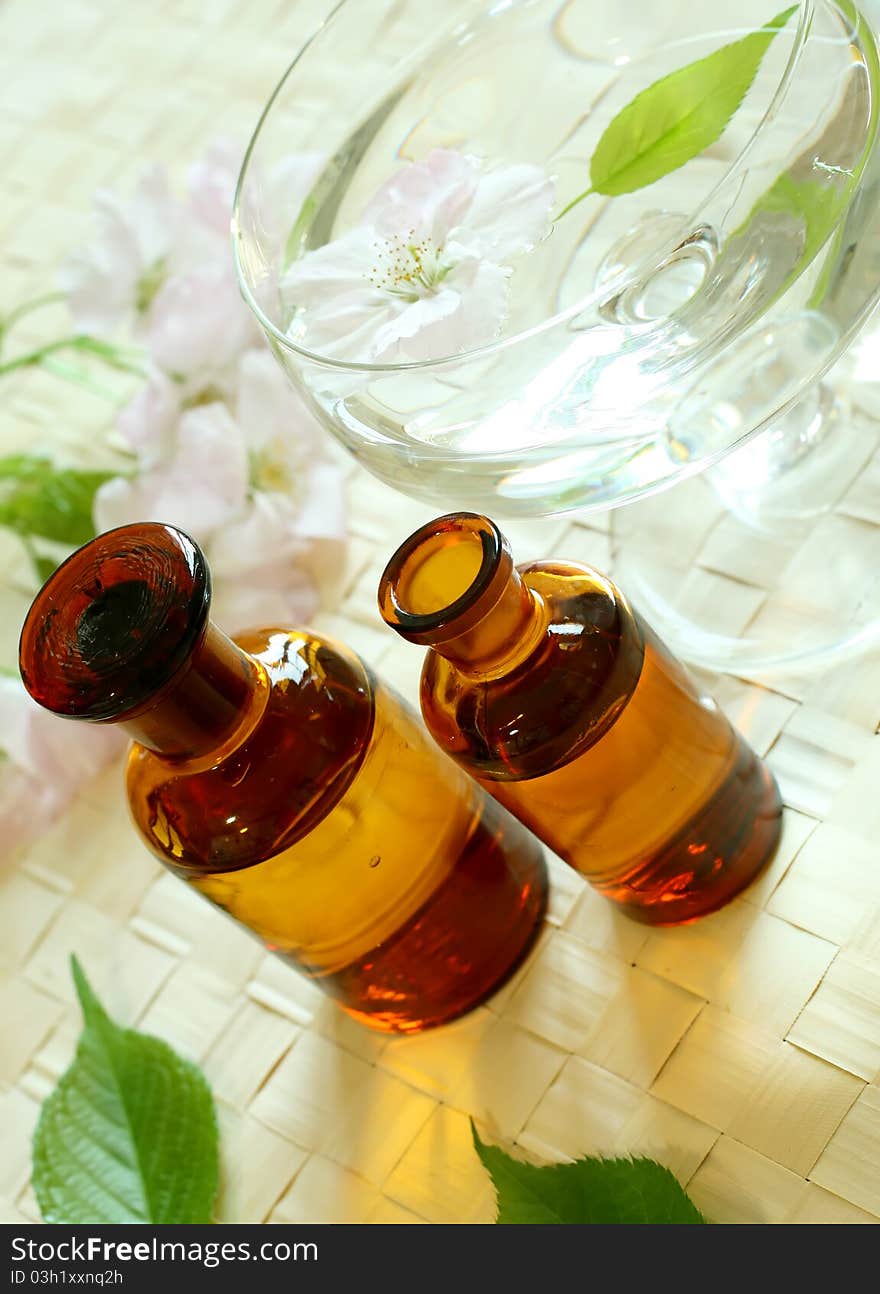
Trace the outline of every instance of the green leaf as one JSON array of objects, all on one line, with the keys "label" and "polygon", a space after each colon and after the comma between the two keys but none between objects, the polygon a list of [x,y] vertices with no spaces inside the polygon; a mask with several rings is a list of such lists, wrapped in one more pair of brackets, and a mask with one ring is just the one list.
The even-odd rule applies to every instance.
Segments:
[{"label": "green leaf", "polygon": [[590,178],[593,192],[615,196],[646,187],[691,160],[719,138],[743,100],[775,35],[782,29],[799,6],[793,5],[769,21],[764,27],[656,81],[637,96],[611,122],[603,134],[591,159]]},{"label": "green leaf", "polygon": [[75,1059],[43,1105],[33,1140],[33,1186],[45,1222],[73,1225],[93,1223],[209,1223],[218,1183],[218,1131],[211,1092],[201,1072],[157,1038],[119,1027],[111,1020],[92,991],[76,958],[70,961],[84,1020]]},{"label": "green leaf", "polygon": [[583,1158],[571,1164],[534,1165],[515,1160],[498,1147],[483,1143],[472,1121],[472,1131],[475,1148],[496,1189],[498,1208],[497,1223],[504,1224],[699,1224],[706,1221],[668,1169],[648,1158]]},{"label": "green leaf", "polygon": [[43,583],[47,581],[57,568],[59,563],[49,557],[32,551],[30,555],[39,580]]},{"label": "green leaf", "polygon": [[777,213],[789,216],[801,228],[803,240],[802,249],[791,275],[786,279],[785,286],[811,262],[838,225],[849,200],[853,181],[838,187],[815,179],[796,180],[788,173],[783,173],[757,202],[744,226],[746,230],[761,212]]},{"label": "green leaf", "polygon": [[98,488],[115,474],[104,472],[55,467],[48,458],[24,454],[17,454],[0,458],[0,523],[23,536],[35,536],[72,546],[80,546],[95,535],[92,517],[93,499]]}]

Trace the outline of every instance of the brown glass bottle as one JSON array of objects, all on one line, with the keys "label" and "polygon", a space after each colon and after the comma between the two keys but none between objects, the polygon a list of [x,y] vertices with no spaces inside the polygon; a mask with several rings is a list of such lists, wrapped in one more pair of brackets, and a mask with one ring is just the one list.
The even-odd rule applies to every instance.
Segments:
[{"label": "brown glass bottle", "polygon": [[375,1029],[408,1032],[435,1026],[470,1009],[490,994],[521,961],[537,932],[546,903],[546,870],[538,842],[436,749],[415,715],[346,648],[310,633],[281,628],[256,631],[233,642],[209,620],[210,580],[205,558],[189,537],[171,527],[144,523],[108,532],[79,550],[50,578],[37,597],[25,621],[20,650],[21,674],[32,697],[57,714],[100,722],[120,722],[134,739],[127,763],[127,790],[135,823],[147,844],[163,863],[320,985],[350,1014]]},{"label": "brown glass bottle", "polygon": [[654,924],[684,923],[719,907],[750,882],[773,853],[780,831],[781,805],[772,776],[709,697],[700,694],[692,679],[630,607],[616,586],[590,568],[565,561],[542,561],[515,568],[507,541],[488,518],[462,512],[434,520],[410,537],[393,556],[381,579],[379,598],[383,618],[409,641],[429,646],[421,681],[422,715],[439,745],[600,891],[634,919]]}]

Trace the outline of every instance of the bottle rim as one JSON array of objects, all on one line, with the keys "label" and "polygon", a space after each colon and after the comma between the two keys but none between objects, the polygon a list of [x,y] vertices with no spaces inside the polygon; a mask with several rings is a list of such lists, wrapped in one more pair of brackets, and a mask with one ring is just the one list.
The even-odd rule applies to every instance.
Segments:
[{"label": "bottle rim", "polygon": [[[380,612],[386,623],[409,641],[425,645],[441,643],[465,633],[491,611],[514,572],[513,560],[508,541],[492,520],[482,515],[469,512],[454,512],[438,517],[419,528],[400,545],[387,563],[379,582],[378,599]],[[466,587],[446,603],[428,611],[418,610],[407,604],[413,578],[425,563],[444,551],[466,542],[473,546],[477,542],[481,545],[479,564]]]},{"label": "bottle rim", "polygon": [[76,550],[52,573],[34,598],[25,618],[19,642],[19,668],[26,690],[42,707],[64,717],[101,722],[128,720],[156,704],[188,665],[193,651],[207,630],[212,584],[207,561],[197,543],[185,532],[165,523],[144,522],[121,526],[97,536]]}]

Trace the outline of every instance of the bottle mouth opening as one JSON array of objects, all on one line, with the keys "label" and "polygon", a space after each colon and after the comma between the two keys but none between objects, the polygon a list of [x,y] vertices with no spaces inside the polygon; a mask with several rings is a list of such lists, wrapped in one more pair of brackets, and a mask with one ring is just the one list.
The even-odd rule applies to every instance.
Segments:
[{"label": "bottle mouth opening", "polygon": [[19,669],[28,692],[42,707],[63,716],[101,722],[131,717],[152,705],[185,666],[207,627],[211,593],[209,572],[202,552],[190,537],[172,526],[143,522],[110,530],[76,550],[48,579],[35,598],[25,618],[19,646]]},{"label": "bottle mouth opening", "polygon": [[509,576],[513,561],[504,536],[486,516],[462,512],[445,515],[422,526],[397,549],[385,568],[379,584],[379,607],[384,620],[408,640],[425,644],[438,643],[465,632],[493,606]]}]

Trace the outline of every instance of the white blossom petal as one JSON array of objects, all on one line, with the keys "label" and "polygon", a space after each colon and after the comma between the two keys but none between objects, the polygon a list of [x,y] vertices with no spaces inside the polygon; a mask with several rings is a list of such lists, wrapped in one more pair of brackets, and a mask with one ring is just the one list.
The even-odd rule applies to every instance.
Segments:
[{"label": "white blossom petal", "polygon": [[457,291],[447,287],[419,299],[396,312],[393,317],[375,331],[371,346],[370,359],[376,362],[393,362],[407,356],[412,358],[429,357],[431,353],[430,337],[438,337],[437,326],[455,317],[461,306],[461,297]]},{"label": "white blossom petal", "polygon": [[[450,323],[455,327],[446,335],[437,335],[432,339],[434,355],[441,344],[445,347],[451,346],[457,337],[459,350],[470,350],[494,340],[499,334],[506,317],[509,291],[509,280],[513,272],[512,268],[487,261],[471,260],[460,263],[450,276],[449,283],[460,293],[461,305],[459,313]],[[439,353],[453,353],[447,349]]]},{"label": "white blossom petal", "polygon": [[98,336],[111,336],[127,316],[136,309],[139,284],[144,274],[167,257],[178,225],[178,218],[164,171],[158,167],[151,167],[140,177],[130,201],[125,202],[111,191],[98,191],[94,201],[95,236],[92,242],[75,250],[59,274],[60,287],[68,294],[69,305],[78,328]]},{"label": "white blossom petal", "polygon": [[161,165],[147,166],[136,183],[129,209],[129,217],[135,231],[143,265],[150,266],[167,256],[173,245],[180,221],[179,209],[170,187],[166,171]]},{"label": "white blossom petal", "polygon": [[[216,588],[223,590],[224,606],[230,607],[231,590],[253,589],[253,596],[235,593],[236,615],[244,617],[244,607],[268,606],[269,590],[276,590],[275,605],[285,605],[301,617],[309,614],[318,600],[317,585],[327,589],[340,568],[346,534],[344,473],[329,454],[327,438],[269,353],[253,351],[242,357],[236,408],[239,424],[245,429],[252,448],[252,496],[246,511],[238,520],[214,536],[209,552]],[[264,488],[265,480],[281,482],[281,489]]]},{"label": "white blossom petal", "polygon": [[381,239],[372,227],[359,225],[335,240],[307,253],[289,266],[281,281],[281,290],[285,302],[293,307],[305,306],[319,308],[330,294],[371,291],[377,299],[380,294],[371,287],[369,277]]},{"label": "white blossom petal", "polygon": [[475,194],[479,174],[473,163],[460,152],[434,148],[423,161],[404,166],[385,182],[365,209],[362,220],[365,225],[372,226],[385,238],[404,237],[413,232],[423,232],[439,244],[444,241],[450,229],[461,221]]},{"label": "white blossom petal", "polygon": [[[277,553],[284,561],[305,557],[316,572],[321,564],[309,561],[312,550],[319,549],[335,561],[346,534],[345,478],[336,459],[330,455],[330,440],[268,351],[253,351],[242,357],[236,416],[257,456],[252,458],[252,484],[256,486],[250,516],[257,530],[243,542],[232,541],[238,555],[233,557],[225,540],[218,537],[222,559],[228,570],[230,562],[246,560],[254,546],[259,550],[262,535],[273,534],[264,552],[260,550],[259,564],[264,565]],[[283,490],[266,487],[265,477],[274,477],[284,482]]]},{"label": "white blossom petal", "polygon": [[257,340],[256,323],[241,298],[228,266],[222,263],[202,265],[190,272],[172,276],[161,288],[152,304],[147,321],[147,342],[153,362],[168,373],[187,375],[202,373],[209,375],[215,370],[224,368],[246,347]]},{"label": "white blossom petal", "polygon": [[284,277],[282,291],[285,303],[295,312],[287,332],[291,340],[327,358],[355,363],[385,363],[435,360],[481,346],[497,337],[507,314],[509,259],[528,250],[547,232],[554,185],[540,168],[523,163],[482,172],[475,160],[452,150],[435,149],[422,161],[404,166],[386,181],[365,210],[362,223],[291,265]]},{"label": "white blossom petal", "polygon": [[510,269],[487,262],[472,259],[458,265],[447,280],[448,287],[443,295],[456,303],[454,310],[436,311],[432,316],[422,316],[419,321],[421,326],[400,342],[401,350],[411,360],[429,360],[438,356],[469,350],[488,343],[497,337],[506,316]]},{"label": "white blossom petal", "polygon": [[248,629],[269,628],[287,630],[307,627],[319,606],[319,598],[311,578],[305,570],[295,568],[282,576],[277,570],[267,574],[262,582],[252,580],[241,582],[230,582],[221,578],[216,581],[212,603],[212,618],[226,632],[233,635]]},{"label": "white blossom petal", "polygon": [[346,535],[346,505],[343,475],[337,463],[327,460],[311,463],[306,476],[305,488],[301,493],[298,511],[294,525],[295,533],[299,536],[320,545],[319,551],[334,560],[339,554],[324,545],[342,544]]},{"label": "white blossom petal", "polygon": [[126,218],[126,213],[119,199],[113,193],[98,193],[93,201],[97,231],[94,242],[76,249],[61,268],[58,278],[61,289],[68,295],[68,304],[77,327],[83,331],[101,337],[113,336],[121,322],[134,307],[138,282],[144,267],[135,233]]},{"label": "white blossom petal", "polygon": [[210,142],[203,155],[190,167],[188,175],[188,188],[190,208],[197,219],[224,239],[229,237],[234,194],[244,152],[239,142],[226,137],[220,137]]},{"label": "white blossom petal", "polygon": [[335,464],[326,462],[315,465],[308,475],[307,486],[296,522],[296,533],[308,542],[299,559],[299,568],[309,574],[312,584],[320,593],[322,605],[332,605],[341,590],[347,534],[345,490],[341,472]]},{"label": "white blossom petal", "polygon": [[244,510],[248,485],[248,464],[246,446],[240,430],[227,409],[218,402],[185,411],[178,425],[174,452],[167,460],[132,478],[117,477],[101,486],[96,493],[93,514],[100,531],[137,521],[159,521],[179,526],[202,544],[217,530],[227,524]]},{"label": "white blossom petal", "polygon": [[51,824],[64,805],[59,799],[56,789],[47,783],[45,778],[39,779],[28,775],[11,763],[0,760],[0,859],[36,837]]},{"label": "white blossom petal", "polygon": [[[286,508],[287,524],[296,536],[310,540],[342,540],[345,534],[345,495],[343,474],[336,458],[330,454],[332,442],[269,352],[264,349],[246,352],[240,364],[236,416],[251,449],[252,486],[261,494],[282,498]],[[283,492],[264,484],[263,475],[275,476],[286,481]]]},{"label": "white blossom petal", "polygon": [[547,233],[554,197],[554,185],[541,168],[526,163],[489,170],[479,178],[473,199],[462,221],[449,231],[449,241],[460,244],[472,254],[497,263],[504,263],[511,257],[529,250]]},{"label": "white blossom petal", "polygon": [[316,353],[332,359],[366,363],[377,362],[383,347],[376,344],[376,334],[387,324],[391,324],[407,307],[407,303],[399,298],[381,295],[369,290],[328,295],[318,308],[306,312],[303,318],[290,327],[288,334],[292,340],[307,347]]},{"label": "white blossom petal", "polygon": [[117,418],[117,428],[128,446],[137,454],[141,470],[153,466],[171,452],[173,437],[180,411],[181,389],[160,370],[153,367],[148,374],[147,382],[120,412]]},{"label": "white blossom petal", "polygon": [[240,517],[217,535],[211,546],[211,566],[216,576],[239,579],[246,573],[253,573],[265,567],[294,561],[303,549],[303,541],[294,531],[295,504],[283,495],[257,491]]},{"label": "white blossom petal", "polygon": [[0,674],[0,749],[5,757],[0,762],[0,855],[31,839],[51,824],[79,788],[125,748],[126,740],[123,734],[111,725],[96,725],[73,721],[51,714],[32,700],[19,679]]},{"label": "white blossom petal", "polygon": [[319,605],[319,597],[312,575],[302,561],[309,548],[308,542],[296,532],[296,510],[291,500],[283,496],[256,492],[243,518],[217,534],[208,552],[214,583],[213,615],[230,632],[257,626],[297,627],[309,619]]},{"label": "white blossom petal", "polygon": [[233,403],[236,420],[251,448],[259,450],[281,439],[290,446],[295,446],[297,459],[304,461],[315,455],[323,456],[325,438],[314,416],[306,407],[303,400],[271,353],[265,348],[255,348],[245,352],[240,359],[237,372],[237,383]]}]

